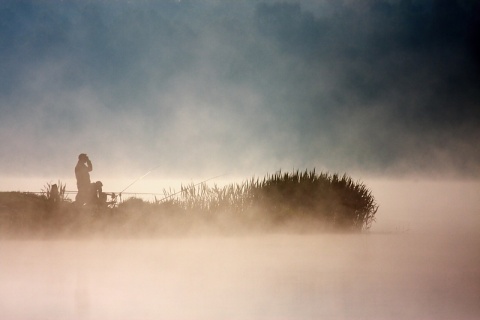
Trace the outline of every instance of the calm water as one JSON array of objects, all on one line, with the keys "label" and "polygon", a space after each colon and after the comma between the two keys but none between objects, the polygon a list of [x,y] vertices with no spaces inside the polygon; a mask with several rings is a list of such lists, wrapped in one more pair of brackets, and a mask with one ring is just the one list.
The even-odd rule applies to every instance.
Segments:
[{"label": "calm water", "polygon": [[480,238],[467,235],[424,235],[407,233],[403,234],[324,235],[275,235],[224,238],[220,237],[176,238],[154,240],[4,241],[0,242],[0,319],[478,319],[480,315]]}]

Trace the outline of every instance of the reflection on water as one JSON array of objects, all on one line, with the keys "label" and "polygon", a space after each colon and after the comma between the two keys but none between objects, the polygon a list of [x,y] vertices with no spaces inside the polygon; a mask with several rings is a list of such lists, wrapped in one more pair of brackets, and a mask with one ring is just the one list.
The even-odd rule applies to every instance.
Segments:
[{"label": "reflection on water", "polygon": [[411,234],[360,234],[354,235],[337,234],[333,235],[274,235],[222,238],[218,237],[178,238],[150,240],[99,241],[0,241],[0,319],[16,319],[477,319],[480,315],[480,270],[479,237],[445,237]]}]

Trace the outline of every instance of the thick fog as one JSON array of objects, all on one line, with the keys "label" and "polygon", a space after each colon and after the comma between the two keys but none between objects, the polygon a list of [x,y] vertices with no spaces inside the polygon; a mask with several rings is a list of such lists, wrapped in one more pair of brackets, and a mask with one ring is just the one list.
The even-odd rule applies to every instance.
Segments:
[{"label": "thick fog", "polygon": [[428,236],[416,234],[380,234],[280,235],[276,234],[239,238],[211,237],[146,240],[56,241],[1,241],[0,248],[3,258],[0,264],[0,317],[7,319],[160,319],[319,319],[477,319],[480,312],[478,301],[479,265],[478,238]]},{"label": "thick fog", "polygon": [[477,319],[479,315],[480,247],[479,226],[480,188],[477,182],[400,181],[378,180],[368,182],[381,206],[377,215],[377,221],[368,233],[318,233],[311,229],[306,233],[285,229],[275,232],[211,232],[210,226],[198,225],[186,232],[162,234],[156,237],[138,235],[133,238],[113,237],[107,233],[81,239],[54,238],[49,240],[7,239],[0,240],[0,317],[7,319],[129,319],[133,318],[150,319],[319,319]]},{"label": "thick fog", "polygon": [[92,181],[103,180],[105,190],[119,192],[142,176],[128,191],[160,193],[170,186],[178,190],[181,183],[195,183],[222,175],[210,182],[223,184],[293,169],[346,173],[368,185],[380,206],[371,232],[356,234],[283,232],[227,235],[194,230],[189,234],[122,239],[101,235],[85,239],[30,240],[19,237],[0,240],[0,319],[467,319],[479,318],[480,174],[480,111],[479,2],[467,0],[269,1],[162,0],[126,1],[27,1],[3,0],[0,4],[0,191],[39,191],[47,183],[61,181],[75,192],[74,167],[79,153],[87,153],[93,161]]},{"label": "thick fog", "polygon": [[202,179],[227,172],[245,177],[283,169],[314,167],[331,171],[397,175],[408,173],[427,175],[478,177],[479,93],[478,5],[472,1],[305,1],[292,2],[258,1],[153,1],[1,1],[0,67],[2,71],[0,102],[1,176],[70,180],[77,155],[82,152],[89,153],[100,179],[133,179],[159,164],[158,177],[165,179]]}]

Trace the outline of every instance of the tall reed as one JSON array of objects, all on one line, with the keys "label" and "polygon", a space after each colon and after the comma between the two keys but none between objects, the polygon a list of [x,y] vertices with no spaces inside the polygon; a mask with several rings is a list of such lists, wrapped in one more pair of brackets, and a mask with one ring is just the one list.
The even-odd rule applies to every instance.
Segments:
[{"label": "tall reed", "polygon": [[269,218],[279,223],[300,217],[308,217],[317,219],[327,226],[338,229],[365,230],[369,229],[374,221],[378,206],[371,192],[363,183],[353,181],[347,174],[342,175],[325,173],[316,174],[315,170],[302,172],[298,170],[290,173],[279,171],[260,180],[254,177],[239,184],[235,183],[219,187],[215,184],[212,188],[205,184],[181,186],[181,192],[171,198],[172,193],[164,192],[169,199],[168,204],[184,211],[209,214],[221,214],[226,212],[240,215],[247,212],[256,212]]}]

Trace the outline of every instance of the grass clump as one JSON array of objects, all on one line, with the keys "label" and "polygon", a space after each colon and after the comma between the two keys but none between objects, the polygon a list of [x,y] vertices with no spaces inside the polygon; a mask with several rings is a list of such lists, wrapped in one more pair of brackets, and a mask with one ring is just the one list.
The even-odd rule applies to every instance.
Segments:
[{"label": "grass clump", "polygon": [[343,175],[323,173],[317,174],[315,170],[302,172],[298,171],[283,173],[279,171],[272,175],[268,175],[261,180],[253,178],[240,184],[230,184],[221,188],[216,185],[210,187],[204,184],[183,187],[177,197],[169,201],[170,206],[176,207],[185,212],[194,212],[217,216],[223,214],[248,215],[254,211],[257,215],[262,215],[263,220],[267,219],[276,225],[299,219],[316,220],[325,228],[334,229],[357,230],[366,230],[370,228],[374,220],[378,207],[371,192],[363,183],[357,182],[345,174]]}]

